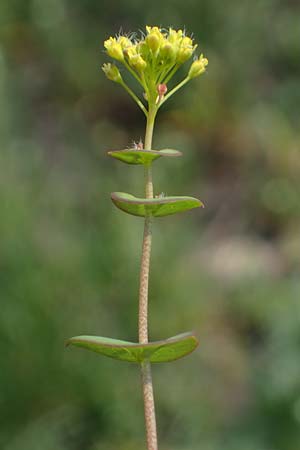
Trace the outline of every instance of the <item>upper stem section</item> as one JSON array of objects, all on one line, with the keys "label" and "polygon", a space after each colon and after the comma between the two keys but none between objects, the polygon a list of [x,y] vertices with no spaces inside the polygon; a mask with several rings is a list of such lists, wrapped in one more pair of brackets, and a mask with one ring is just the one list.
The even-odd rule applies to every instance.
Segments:
[{"label": "upper stem section", "polygon": [[[156,106],[151,106],[150,104],[147,119],[144,148],[147,150],[151,150],[152,146],[153,131],[154,129],[155,118],[157,110]],[[153,192],[152,169],[152,163],[148,163],[150,164],[145,165],[145,190],[146,198],[153,198]]]},{"label": "upper stem section", "polygon": [[152,148],[152,142],[154,126],[157,109],[155,105],[150,104],[147,119],[144,147],[145,150],[151,150]]}]

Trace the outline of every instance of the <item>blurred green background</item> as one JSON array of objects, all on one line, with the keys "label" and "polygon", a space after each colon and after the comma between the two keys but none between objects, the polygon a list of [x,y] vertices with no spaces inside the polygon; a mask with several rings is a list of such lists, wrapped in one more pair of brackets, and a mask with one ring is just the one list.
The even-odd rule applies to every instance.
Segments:
[{"label": "blurred green background", "polygon": [[95,334],[130,340],[137,340],[137,291],[143,220],[123,214],[111,205],[109,192],[121,190],[139,195],[143,193],[143,172],[140,167],[127,166],[106,157],[106,150],[124,148],[144,135],[144,115],[122,89],[105,78],[99,67],[108,59],[103,52],[103,40],[121,30],[134,31],[148,25],[186,27],[210,61],[206,74],[190,83],[162,108],[156,125],[154,148],[173,147],[184,152],[184,158],[158,161],[154,168],[155,191],[169,194],[193,195],[205,202],[206,209],[158,220],[155,225],[150,294],[150,321],[151,339],[161,339],[195,328],[202,342],[198,350],[186,359],[153,367],[160,443],[160,450],[295,450],[300,448],[300,313],[299,290],[300,244],[300,113],[300,3],[295,0],[220,1],[214,0],[154,0],[144,3],[134,0],[2,0],[0,4],[0,275],[0,450],[140,450],[145,447],[140,378],[137,367],[81,350],[64,349],[64,339],[77,334]]}]

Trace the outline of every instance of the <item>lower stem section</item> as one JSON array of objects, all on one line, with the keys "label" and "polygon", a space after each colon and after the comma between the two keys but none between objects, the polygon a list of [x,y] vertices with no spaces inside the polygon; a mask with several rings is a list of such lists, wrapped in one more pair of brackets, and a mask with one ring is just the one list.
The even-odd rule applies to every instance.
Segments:
[{"label": "lower stem section", "polygon": [[150,362],[145,361],[141,365],[142,384],[144,403],[144,411],[146,430],[147,450],[158,450],[157,437],[156,422],[154,401],[153,386],[152,381],[151,366]]},{"label": "lower stem section", "polygon": [[145,217],[144,231],[142,253],[140,275],[139,303],[139,342],[143,344],[148,342],[148,296],[149,274],[150,259],[151,255],[152,231],[152,217]]},{"label": "lower stem section", "polygon": [[[139,305],[139,343],[148,343],[148,296],[149,272],[151,252],[152,234],[152,217],[146,217],[145,219],[143,243],[141,263],[140,280]],[[155,409],[151,370],[151,366],[150,362],[146,361],[141,364],[142,385],[144,404],[145,425],[146,429],[147,447],[148,450],[158,450],[157,441],[156,421],[155,414]]]}]

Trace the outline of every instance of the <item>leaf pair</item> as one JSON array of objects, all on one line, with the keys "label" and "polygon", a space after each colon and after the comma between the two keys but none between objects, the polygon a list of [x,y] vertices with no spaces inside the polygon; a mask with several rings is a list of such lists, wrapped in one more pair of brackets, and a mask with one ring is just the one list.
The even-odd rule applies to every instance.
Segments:
[{"label": "leaf pair", "polygon": [[151,150],[143,150],[132,148],[134,149],[129,149],[109,151],[108,155],[125,163],[133,165],[143,164],[144,165],[149,165],[154,161],[161,157],[177,157],[182,156],[182,153],[178,151],[173,149]]},{"label": "leaf pair", "polygon": [[72,345],[84,348],[118,360],[139,363],[145,361],[149,361],[153,363],[167,362],[176,360],[192,352],[197,347],[199,343],[196,337],[193,333],[188,332],[163,340],[151,342],[146,344],[142,344],[103,337],[93,336],[78,336],[70,338],[66,343],[67,346]]},{"label": "leaf pair", "polygon": [[113,202],[119,209],[132,215],[144,217],[146,216],[161,217],[174,214],[192,209],[194,208],[203,206],[202,202],[196,198],[184,196],[177,196],[161,197],[150,199],[142,198],[138,198],[130,194],[119,192],[115,192],[110,195]]}]

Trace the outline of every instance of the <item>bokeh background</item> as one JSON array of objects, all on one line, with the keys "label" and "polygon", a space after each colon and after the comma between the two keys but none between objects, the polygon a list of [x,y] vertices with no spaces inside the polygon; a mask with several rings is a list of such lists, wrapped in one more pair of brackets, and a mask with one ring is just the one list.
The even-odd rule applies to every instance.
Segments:
[{"label": "bokeh background", "polygon": [[194,328],[202,341],[198,350],[186,359],[153,367],[161,450],[295,450],[300,448],[300,313],[299,290],[300,240],[300,113],[300,1],[174,0],[141,2],[136,0],[1,0],[0,5],[0,349],[0,449],[5,450],[139,450],[145,447],[139,370],[135,366],[76,349],[64,349],[64,339],[77,334],[95,334],[130,340],[137,340],[137,292],[143,221],[120,212],[111,205],[109,192],[121,190],[139,195],[143,193],[143,172],[140,167],[127,166],[106,157],[106,150],[124,148],[144,135],[144,115],[121,88],[107,80],[99,68],[108,59],[102,50],[103,40],[121,30],[132,31],[151,25],[183,27],[193,35],[210,62],[206,74],[190,83],[164,106],[159,114],[154,141],[154,148],[170,147],[182,150],[184,158],[155,162],[154,177],[156,193],[193,195],[205,202],[206,209],[158,220],[155,225],[150,294],[150,338],[159,340]]}]

